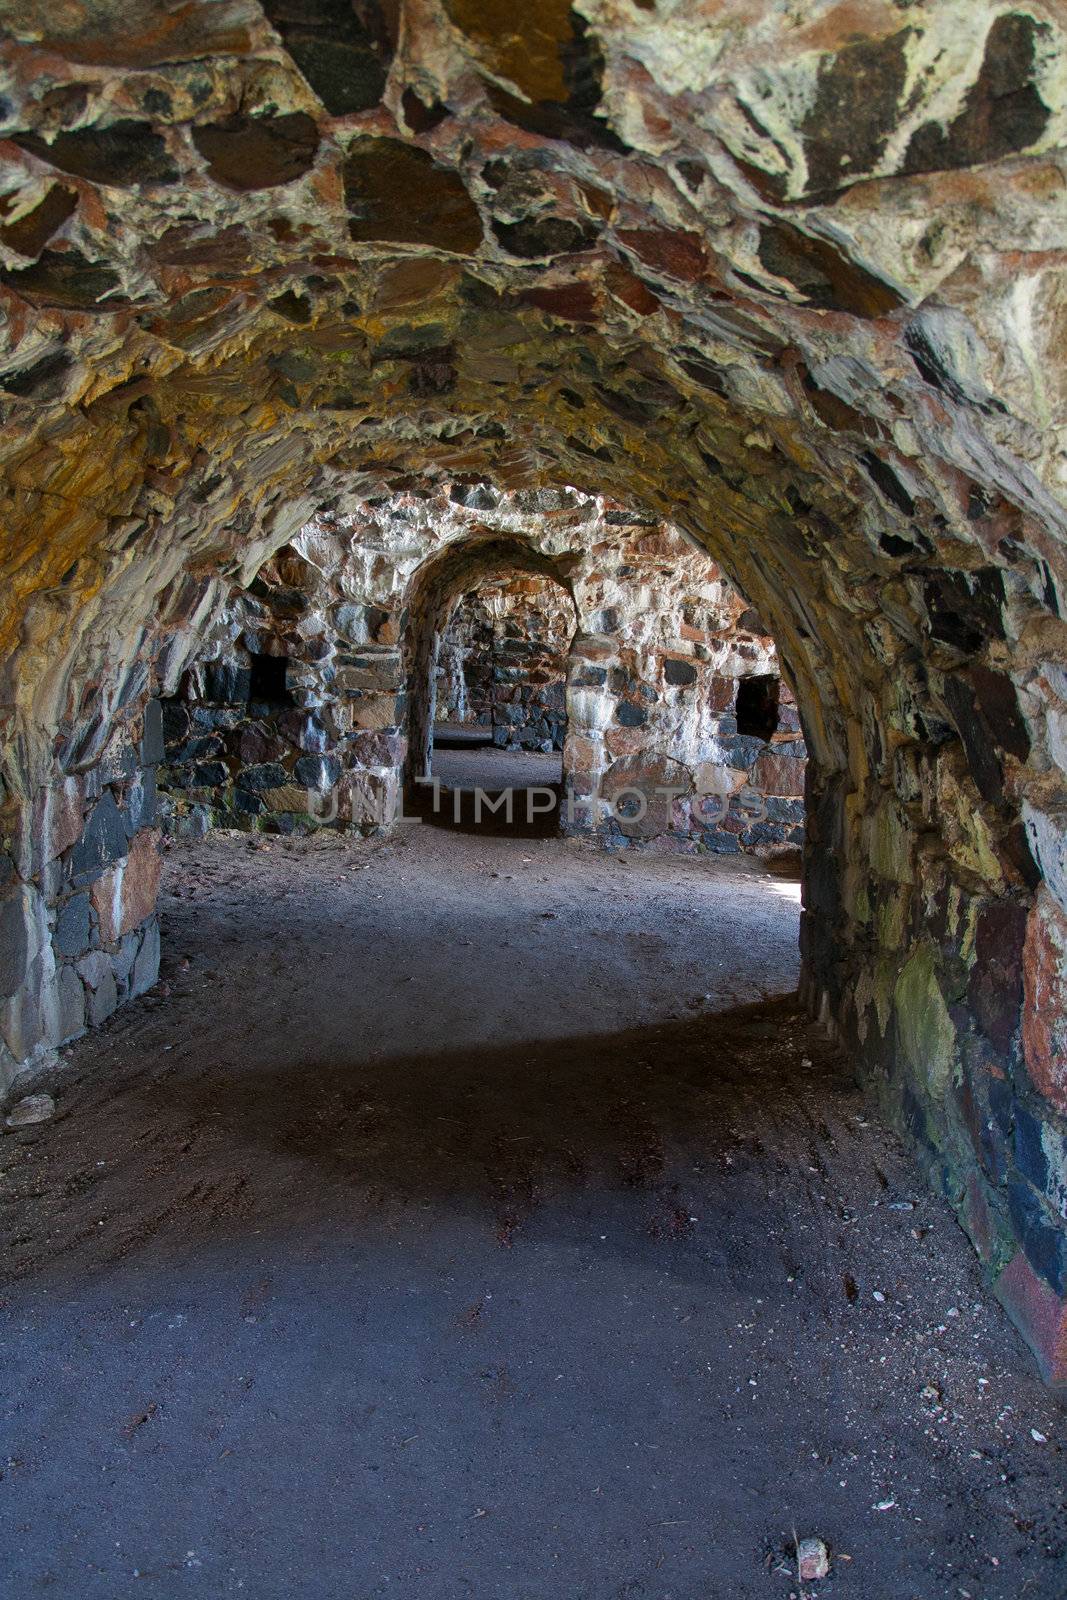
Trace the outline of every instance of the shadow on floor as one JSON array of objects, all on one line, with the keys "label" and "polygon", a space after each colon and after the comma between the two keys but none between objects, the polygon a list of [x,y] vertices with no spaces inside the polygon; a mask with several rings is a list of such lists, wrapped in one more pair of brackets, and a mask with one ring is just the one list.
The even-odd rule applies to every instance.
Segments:
[{"label": "shadow on floor", "polygon": [[[758,1202],[763,1183],[822,1168],[819,1148],[833,1137],[816,1108],[820,1095],[832,1093],[854,1110],[858,1093],[791,1000],[617,1034],[446,1050],[352,1063],[301,1059],[280,1071],[251,1051],[243,1062],[162,1059],[107,1085],[90,1079],[63,1094],[58,1119],[16,1136],[24,1151],[47,1150],[51,1193],[15,1226],[9,1262],[18,1278],[69,1252],[111,1262],[168,1240],[184,1250],[194,1240],[255,1226],[290,1227],[308,1214],[342,1216],[346,1228],[358,1225],[360,1210],[423,1204],[475,1206],[505,1244],[533,1218],[545,1196],[595,1187],[646,1192],[664,1229],[686,1235],[691,1225],[674,1217],[676,1183],[693,1159],[719,1168],[729,1150],[732,1183],[720,1198],[737,1258],[760,1256],[766,1243]],[[105,1232],[84,1227],[86,1213],[108,1216]],[[758,1171],[756,1190],[743,1201],[748,1168]],[[838,1115],[838,1133],[854,1143],[854,1132]]]},{"label": "shadow on floor", "polygon": [[[434,827],[489,837],[525,839],[554,837],[560,833],[560,809],[563,803],[561,784],[499,789],[452,788],[442,784],[435,802],[432,790],[417,787],[405,804],[405,812]],[[551,790],[553,797],[551,809],[547,809],[546,790]]]}]

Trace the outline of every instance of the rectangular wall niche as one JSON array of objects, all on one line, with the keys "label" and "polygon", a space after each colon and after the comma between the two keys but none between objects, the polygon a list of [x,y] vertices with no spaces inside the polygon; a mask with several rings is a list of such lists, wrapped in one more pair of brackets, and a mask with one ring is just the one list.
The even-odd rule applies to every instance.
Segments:
[{"label": "rectangular wall niche", "polygon": [[780,682],[776,674],[755,674],[739,679],[735,707],[737,734],[769,741],[778,727]]},{"label": "rectangular wall niche", "polygon": [[287,686],[287,657],[253,653],[251,658],[249,701],[273,705],[292,705],[292,697]]}]

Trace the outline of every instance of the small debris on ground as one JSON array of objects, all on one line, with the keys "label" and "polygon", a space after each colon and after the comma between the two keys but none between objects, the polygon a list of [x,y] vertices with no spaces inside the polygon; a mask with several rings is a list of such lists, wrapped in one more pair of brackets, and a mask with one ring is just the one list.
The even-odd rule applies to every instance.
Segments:
[{"label": "small debris on ground", "polygon": [[56,1107],[53,1097],[45,1092],[26,1096],[19,1100],[5,1117],[5,1127],[13,1130],[47,1121],[54,1115]]},{"label": "small debris on ground", "polygon": [[828,1549],[824,1542],[817,1538],[805,1538],[797,1542],[797,1559],[798,1577],[802,1583],[820,1580],[828,1576],[830,1568]]}]

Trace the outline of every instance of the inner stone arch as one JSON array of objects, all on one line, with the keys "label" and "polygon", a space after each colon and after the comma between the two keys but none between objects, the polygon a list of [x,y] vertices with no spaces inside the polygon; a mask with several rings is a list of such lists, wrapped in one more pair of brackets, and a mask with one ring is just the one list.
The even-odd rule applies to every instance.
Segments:
[{"label": "inner stone arch", "polygon": [[565,708],[566,662],[576,621],[565,590],[542,577],[511,577],[504,575],[464,594],[455,605],[442,636],[438,654],[435,744],[439,744],[442,728],[482,733],[500,748],[538,750],[541,754],[562,751],[566,729]]}]

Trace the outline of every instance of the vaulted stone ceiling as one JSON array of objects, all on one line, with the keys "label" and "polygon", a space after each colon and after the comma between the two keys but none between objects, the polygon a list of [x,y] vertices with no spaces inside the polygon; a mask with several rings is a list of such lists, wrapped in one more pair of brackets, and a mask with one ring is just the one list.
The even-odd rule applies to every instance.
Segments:
[{"label": "vaulted stone ceiling", "polygon": [[197,620],[213,575],[247,577],[315,511],[481,479],[510,492],[571,485],[671,520],[724,564],[772,628],[797,691],[812,763],[805,950],[810,997],[889,1083],[885,1097],[949,1185],[993,1271],[1015,1266],[1014,1242],[1028,1239],[1023,1288],[1050,1328],[1067,1293],[1067,1238],[1057,1234],[1055,1191],[1031,1173],[1021,1199],[1005,1162],[989,1156],[977,1191],[963,1184],[996,1117],[990,1073],[1039,1098],[1051,1139],[1067,1110],[1062,955],[1067,948],[1067,520],[1064,453],[1067,46],[1060,7],[1035,0],[841,0],[550,0],[524,7],[496,0],[4,1],[0,203],[3,449],[0,642],[9,837],[29,828],[38,789],[100,753],[114,712],[148,688],[137,667],[153,629]]}]

